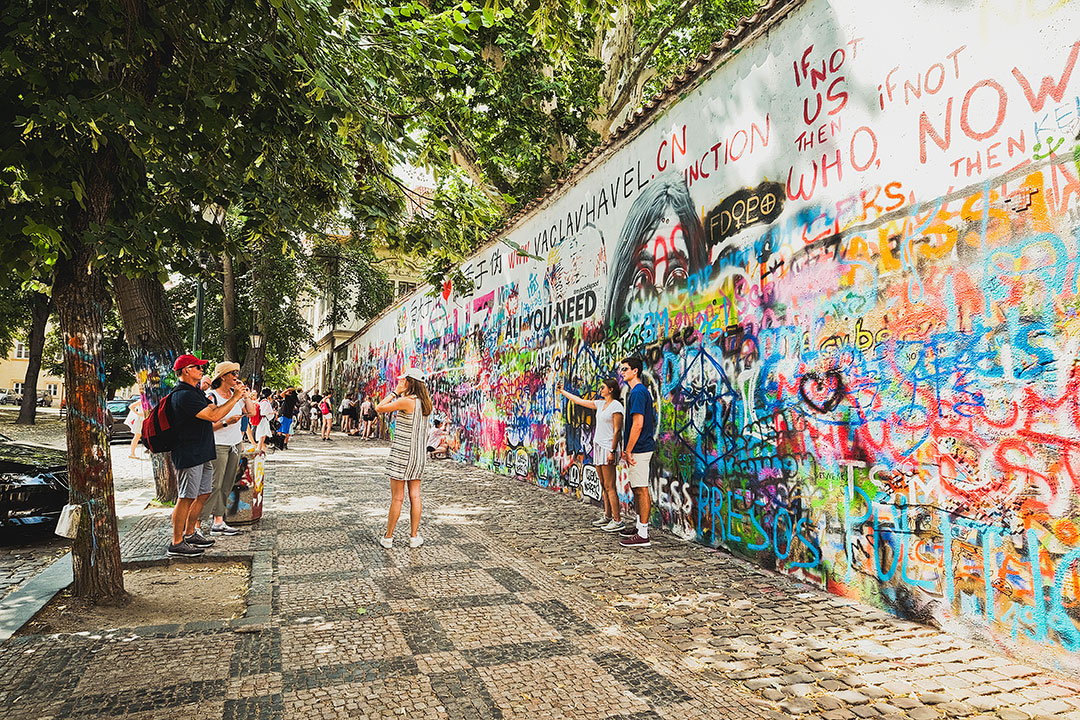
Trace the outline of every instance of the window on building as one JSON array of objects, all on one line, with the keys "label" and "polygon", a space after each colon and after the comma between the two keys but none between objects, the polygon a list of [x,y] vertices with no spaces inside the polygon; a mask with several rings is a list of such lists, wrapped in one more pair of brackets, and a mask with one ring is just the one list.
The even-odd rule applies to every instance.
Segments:
[{"label": "window on building", "polygon": [[29,349],[24,343],[17,341],[15,347],[15,359],[29,359],[30,356]]},{"label": "window on building", "polygon": [[46,385],[47,392],[54,397],[58,397],[59,393],[59,385],[55,383],[50,383]]},{"label": "window on building", "polygon": [[13,390],[14,394],[18,395],[22,395],[23,391],[24,383],[22,382],[13,382]]},{"label": "window on building", "polygon": [[417,288],[417,283],[413,282],[399,281],[398,284],[398,289],[397,296],[400,297],[410,293]]}]

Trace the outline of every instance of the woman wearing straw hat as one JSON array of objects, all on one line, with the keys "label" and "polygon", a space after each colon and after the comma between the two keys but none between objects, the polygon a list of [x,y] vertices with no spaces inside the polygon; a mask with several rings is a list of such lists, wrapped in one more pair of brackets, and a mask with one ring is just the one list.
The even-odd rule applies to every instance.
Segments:
[{"label": "woman wearing straw hat", "polygon": [[425,466],[428,419],[432,411],[432,405],[422,372],[417,368],[408,368],[399,379],[394,390],[375,408],[378,413],[397,412],[395,426],[388,465],[392,496],[386,532],[380,543],[385,548],[392,548],[393,535],[403,504],[406,484],[409,492],[410,508],[410,547],[420,547],[424,540],[419,534],[419,524],[421,511],[420,480]]}]

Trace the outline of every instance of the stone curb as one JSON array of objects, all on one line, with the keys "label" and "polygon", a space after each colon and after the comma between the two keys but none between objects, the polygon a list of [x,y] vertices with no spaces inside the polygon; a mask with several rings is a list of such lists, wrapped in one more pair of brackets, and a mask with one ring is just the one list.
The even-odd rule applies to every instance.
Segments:
[{"label": "stone curb", "polygon": [[[271,607],[273,570],[272,551],[258,550],[253,552],[204,555],[196,559],[200,562],[250,562],[249,589],[245,616],[229,621],[201,621],[180,625],[157,626],[116,629],[116,634],[143,635],[162,633],[168,634],[230,628],[238,632],[254,632],[262,629],[268,621]],[[7,643],[18,630],[29,621],[59,593],[74,581],[70,551],[59,558],[0,602],[0,645]],[[139,520],[153,511],[147,508],[154,491],[149,490],[125,506],[124,511],[138,507],[138,511],[126,514],[118,520],[118,532],[121,542],[136,526]],[[122,562],[123,568],[142,568],[189,562],[184,558],[131,558]]]}]

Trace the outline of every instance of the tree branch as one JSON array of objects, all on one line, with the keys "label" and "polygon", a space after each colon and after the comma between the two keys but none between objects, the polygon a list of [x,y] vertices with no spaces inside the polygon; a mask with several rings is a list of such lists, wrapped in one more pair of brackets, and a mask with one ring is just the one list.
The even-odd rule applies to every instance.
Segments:
[{"label": "tree branch", "polygon": [[644,70],[656,50],[689,13],[695,7],[700,4],[703,0],[684,0],[671,21],[660,33],[656,39],[635,58],[633,69],[628,73],[627,78],[618,94],[608,107],[607,118],[615,117],[630,100],[631,91],[637,84],[637,79]]}]

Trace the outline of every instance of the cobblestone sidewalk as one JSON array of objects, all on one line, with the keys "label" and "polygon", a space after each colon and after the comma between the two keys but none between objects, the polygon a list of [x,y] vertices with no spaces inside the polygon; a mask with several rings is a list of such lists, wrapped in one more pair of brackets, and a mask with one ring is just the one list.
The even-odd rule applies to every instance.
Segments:
[{"label": "cobblestone sidewalk", "polygon": [[[971,646],[952,637],[807,588],[701,547],[655,533],[651,550],[628,551],[589,525],[596,511],[565,496],[446,461],[434,463],[424,490],[423,548],[407,548],[407,518],[399,526],[394,550],[384,551],[377,543],[389,495],[383,474],[386,446],[337,436],[332,444],[295,438],[294,449],[269,458],[267,514],[255,530],[219,541],[215,556],[253,558],[252,585],[246,618],[75,635],[15,638],[0,648],[0,705],[11,718],[121,717],[126,718],[600,718],[907,717],[921,719],[978,715],[1006,719],[1045,716],[1080,718],[1080,686]],[[148,514],[122,542],[126,559],[159,557],[168,528],[165,514]]]}]

